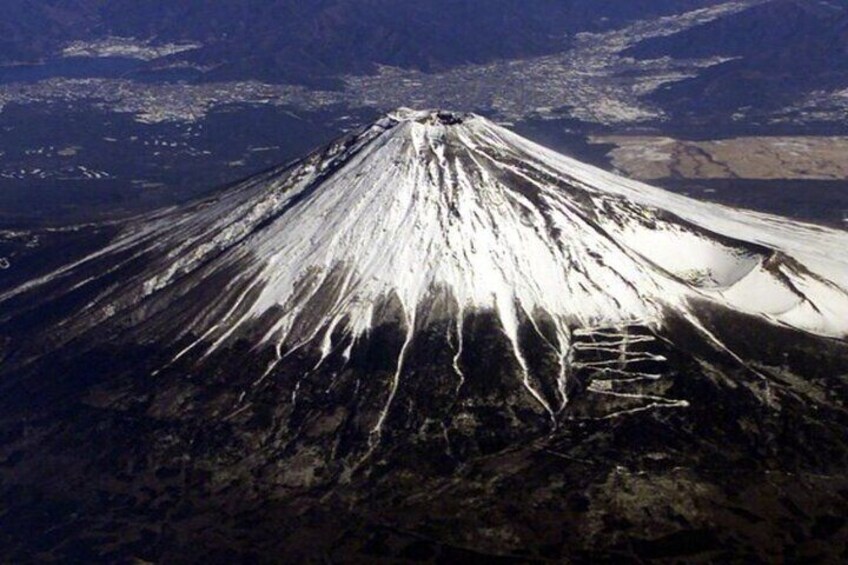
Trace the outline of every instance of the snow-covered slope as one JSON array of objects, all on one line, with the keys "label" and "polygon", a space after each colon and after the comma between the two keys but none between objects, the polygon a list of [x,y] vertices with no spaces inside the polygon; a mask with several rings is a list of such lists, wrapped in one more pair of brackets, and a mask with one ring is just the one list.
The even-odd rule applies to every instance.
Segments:
[{"label": "snow-covered slope", "polygon": [[563,357],[574,328],[634,323],[659,326],[669,309],[697,323],[691,301],[704,300],[807,332],[834,337],[848,336],[848,233],[692,200],[612,175],[547,150],[479,116],[403,109],[299,162],[251,180],[195,207],[167,211],[126,225],[123,235],[105,250],[0,297],[5,302],[61,278],[76,289],[95,284],[108,274],[115,275],[141,256],[152,258],[145,267],[98,291],[84,313],[63,322],[72,335],[116,316],[128,316],[144,301],[153,302],[145,313],[173,309],[180,297],[215,280],[208,307],[180,320],[181,332],[197,337],[181,354],[203,347],[208,353],[261,324],[260,342],[275,345],[278,353],[319,339],[327,353],[335,330],[362,337],[378,322],[378,306],[388,300],[399,302],[409,334],[429,319],[452,317],[461,325],[464,311],[493,310],[517,348],[518,319],[549,319],[554,323]]}]

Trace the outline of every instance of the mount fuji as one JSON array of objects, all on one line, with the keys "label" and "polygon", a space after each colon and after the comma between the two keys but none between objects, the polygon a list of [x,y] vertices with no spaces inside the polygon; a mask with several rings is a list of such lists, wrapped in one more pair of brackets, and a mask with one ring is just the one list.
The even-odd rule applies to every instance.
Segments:
[{"label": "mount fuji", "polygon": [[[836,556],[846,550],[848,503],[848,232],[693,200],[615,176],[552,152],[477,115],[402,109],[295,162],[266,172],[193,204],[95,228],[100,242],[58,259],[22,259],[28,277],[0,286],[0,475],[10,510],[0,518],[9,555],[80,558],[175,560],[227,555],[237,560],[291,558],[435,560],[486,556],[531,560],[697,557],[701,559]],[[53,526],[39,534],[45,515]]]}]

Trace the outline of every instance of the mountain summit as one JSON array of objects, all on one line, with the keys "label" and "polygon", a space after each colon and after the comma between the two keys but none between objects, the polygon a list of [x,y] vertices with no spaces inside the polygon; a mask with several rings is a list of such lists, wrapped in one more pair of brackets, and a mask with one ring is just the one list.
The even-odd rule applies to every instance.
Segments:
[{"label": "mountain summit", "polygon": [[[461,490],[470,507],[481,509],[497,503],[488,495],[455,486],[456,473],[495,460],[483,473],[500,482],[512,472],[502,457],[535,458],[551,450],[603,473],[651,453],[661,472],[708,455],[727,465],[714,476],[686,478],[685,496],[728,496],[727,469],[739,463],[820,470],[835,460],[824,451],[811,452],[807,439],[845,456],[844,382],[831,380],[848,368],[848,233],[696,201],[624,179],[558,155],[474,114],[401,109],[295,163],[259,175],[201,202],[119,224],[107,245],[0,294],[5,419],[35,413],[44,432],[15,440],[41,442],[38,450],[15,461],[13,482],[31,480],[50,458],[71,461],[67,481],[86,478],[92,460],[146,460],[150,474],[168,476],[177,464],[211,474],[194,486],[211,498],[213,520],[228,503],[253,511],[270,494],[316,512],[331,493],[343,507],[372,494],[378,502],[362,523],[393,512],[379,494],[392,492],[425,514],[447,511],[414,498],[419,482]],[[529,531],[485,542],[471,528],[463,543],[437,532],[440,542],[506,552],[538,542]],[[130,436],[138,452],[115,452],[118,429]],[[793,431],[813,410],[829,426]],[[74,459],[62,445],[78,445],[83,437],[87,457]],[[140,519],[135,511],[108,505],[108,511]],[[239,545],[229,531],[215,542]],[[602,543],[586,529],[582,544]],[[108,478],[116,471],[107,464],[95,471]],[[303,541],[291,529],[288,550]],[[60,428],[44,423],[64,413]],[[765,448],[781,433],[780,449]]]}]

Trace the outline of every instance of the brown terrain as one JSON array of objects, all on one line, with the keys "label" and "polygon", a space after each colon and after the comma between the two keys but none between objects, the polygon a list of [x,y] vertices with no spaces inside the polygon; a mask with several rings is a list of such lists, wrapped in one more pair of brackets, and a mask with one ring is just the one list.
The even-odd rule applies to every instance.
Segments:
[{"label": "brown terrain", "polygon": [[667,178],[705,179],[810,180],[848,180],[848,137],[743,137],[731,139],[700,141],[679,140],[667,137],[649,136],[595,136],[589,140],[595,144],[607,144],[615,146],[609,153],[612,164],[627,175],[642,180],[653,180]]}]

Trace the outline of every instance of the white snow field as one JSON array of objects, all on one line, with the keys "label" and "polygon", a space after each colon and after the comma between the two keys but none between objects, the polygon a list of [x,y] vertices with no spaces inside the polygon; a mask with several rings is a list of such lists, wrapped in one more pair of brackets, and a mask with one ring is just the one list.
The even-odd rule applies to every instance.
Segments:
[{"label": "white snow field", "polygon": [[694,320],[693,300],[705,300],[806,332],[839,338],[848,335],[848,236],[846,232],[693,200],[610,174],[555,153],[476,115],[400,109],[361,131],[280,170],[250,180],[198,205],[168,210],[130,222],[114,244],[92,256],[0,296],[0,302],[59,277],[71,277],[90,263],[121,254],[111,270],[144,252],[159,257],[127,284],[110,287],[89,305],[87,326],[99,323],[176,284],[195,287],[217,272],[238,267],[217,297],[229,305],[224,315],[185,320],[185,330],[199,337],[183,354],[199,346],[213,352],[261,317],[275,316],[262,340],[276,345],[278,353],[316,341],[328,352],[333,331],[343,330],[357,338],[372,329],[376,306],[391,296],[401,305],[410,339],[424,307],[441,291],[456,304],[450,312],[461,325],[463,311],[494,310],[516,347],[519,320],[544,315],[555,323],[560,343],[568,343],[575,328],[641,323],[659,325],[668,309]]}]

